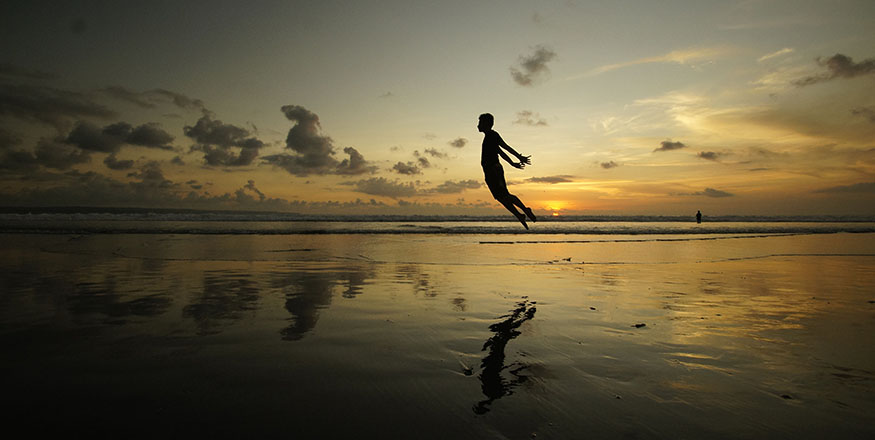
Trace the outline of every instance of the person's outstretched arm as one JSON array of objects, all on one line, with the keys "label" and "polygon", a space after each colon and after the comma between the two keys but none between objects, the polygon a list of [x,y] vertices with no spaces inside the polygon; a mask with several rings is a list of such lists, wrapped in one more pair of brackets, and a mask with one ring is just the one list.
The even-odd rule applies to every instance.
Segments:
[{"label": "person's outstretched arm", "polygon": [[518,163],[513,161],[500,149],[498,149],[498,153],[500,157],[510,164],[512,166],[516,168],[521,169],[526,165],[522,162],[522,160]]},{"label": "person's outstretched arm", "polygon": [[[499,134],[498,136],[499,146],[505,149],[515,156],[519,160],[521,165],[524,164],[531,164],[530,156],[524,156],[518,153],[503,140]],[[505,155],[505,159],[513,165],[513,164]],[[499,148],[499,153],[502,153]],[[521,166],[517,168],[522,168]]]}]

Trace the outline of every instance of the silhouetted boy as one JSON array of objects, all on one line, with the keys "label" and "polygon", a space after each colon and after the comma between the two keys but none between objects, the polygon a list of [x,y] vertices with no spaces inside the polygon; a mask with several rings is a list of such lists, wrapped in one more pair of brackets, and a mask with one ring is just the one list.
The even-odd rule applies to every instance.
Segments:
[{"label": "silhouetted boy", "polygon": [[[494,122],[494,117],[487,112],[479,116],[478,130],[484,133],[481,156],[481,165],[483,169],[486,183],[494,198],[517,217],[517,218],[527,230],[528,226],[525,220],[527,216],[533,221],[537,221],[531,209],[525,206],[517,196],[509,193],[505,179],[503,169],[498,159],[499,156],[515,168],[523,169],[526,164],[530,164],[530,156],[522,156],[505,143],[499,134],[492,129]],[[502,148],[513,154],[520,162],[514,163],[504,152]],[[515,205],[521,208],[524,214],[516,209]]]}]

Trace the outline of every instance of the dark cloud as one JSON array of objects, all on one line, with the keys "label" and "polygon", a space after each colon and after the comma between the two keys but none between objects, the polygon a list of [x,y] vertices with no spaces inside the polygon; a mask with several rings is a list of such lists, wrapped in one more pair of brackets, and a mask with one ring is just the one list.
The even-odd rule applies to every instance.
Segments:
[{"label": "dark cloud", "polygon": [[358,152],[354,147],[346,147],[342,151],[350,156],[348,159],[343,159],[340,164],[336,168],[336,174],[347,175],[357,175],[367,173],[371,173],[376,171],[376,167],[368,164],[363,155]]},{"label": "dark cloud", "polygon": [[863,117],[867,119],[871,122],[875,123],[875,107],[858,107],[851,110],[852,115]]},{"label": "dark cloud", "polygon": [[258,195],[260,201],[262,201],[266,198],[265,194],[260,191],[255,185],[255,181],[253,180],[248,180],[247,184],[242,188],[238,191],[250,190],[249,191],[253,192]]},{"label": "dark cloud", "polygon": [[518,66],[510,67],[511,76],[516,83],[522,86],[532,86],[550,72],[546,64],[556,58],[557,54],[548,48],[539,45],[534,48],[534,52],[530,55],[526,56],[520,56]]},{"label": "dark cloud", "polygon": [[655,152],[671,151],[688,147],[681,142],[663,141],[659,144],[662,145],[653,151]]},{"label": "dark cloud", "polygon": [[469,141],[465,138],[459,137],[449,142],[448,144],[453,147],[458,148],[462,148],[466,146],[468,142]]},{"label": "dark cloud", "polygon": [[264,157],[263,161],[282,168],[291,174],[299,176],[330,174],[355,175],[376,172],[376,167],[370,165],[358,151],[351,147],[344,148],[343,152],[349,155],[349,159],[338,161],[335,157],[335,147],[331,137],[320,135],[321,125],[317,115],[303,107],[295,105],[287,105],[280,108],[286,117],[296,123],[289,131],[286,141],[286,149],[291,150],[294,154],[281,154]]},{"label": "dark cloud", "polygon": [[33,152],[22,150],[10,150],[3,153],[0,157],[0,170],[15,174],[25,172],[35,171],[39,168],[39,164]]},{"label": "dark cloud", "polygon": [[134,164],[134,160],[118,160],[114,153],[107,156],[103,161],[106,166],[111,169],[116,170],[127,170],[133,168]]},{"label": "dark cloud", "polygon": [[399,174],[412,175],[421,174],[421,168],[414,163],[410,162],[405,163],[399,161],[392,167],[392,171],[393,171]]},{"label": "dark cloud", "polygon": [[205,145],[213,145],[224,148],[239,147],[249,136],[248,130],[231,124],[225,124],[219,120],[213,120],[210,115],[203,115],[194,126],[186,126],[182,129],[185,135],[195,140],[197,143]]},{"label": "dark cloud", "polygon": [[88,117],[106,119],[116,116],[115,112],[104,106],[93,101],[90,95],[47,87],[28,85],[16,85],[2,84],[0,88],[0,116],[10,116],[20,120],[44,123],[55,126],[60,132],[63,128],[68,128],[72,120]]},{"label": "dark cloud", "polygon": [[619,166],[620,165],[613,161],[609,161],[607,162],[601,162],[600,165],[603,169],[610,169],[615,168]]},{"label": "dark cloud", "polygon": [[565,175],[555,175],[557,176],[533,177],[525,180],[528,182],[535,183],[547,183],[552,184],[574,182],[570,179],[575,176]]},{"label": "dark cloud", "polygon": [[[212,194],[192,190],[210,186],[210,182],[200,183],[190,179],[184,184],[175,183],[165,178],[158,163],[153,162],[144,165],[136,172],[128,174],[133,181],[121,181],[96,172],[83,173],[75,170],[62,173],[48,172],[33,173],[28,176],[32,179],[40,179],[42,186],[26,186],[14,192],[7,187],[0,189],[0,205],[13,206],[90,206],[145,207],[199,209],[235,209],[269,211],[306,211],[314,213],[334,212],[339,213],[357,209],[383,210],[389,207],[385,203],[369,200],[311,202],[303,201],[292,201],[268,197],[257,188],[254,181],[250,180],[240,188],[230,193]],[[75,152],[82,152],[71,147],[65,146]]]},{"label": "dark cloud", "polygon": [[47,168],[51,168],[61,170],[66,170],[77,164],[89,162],[90,158],[89,152],[74,149],[59,142],[43,139],[39,141],[35,151],[35,156],[39,164]]},{"label": "dark cloud", "polygon": [[[186,136],[195,140],[197,144],[190,149],[194,151],[204,152],[204,162],[212,166],[245,166],[253,163],[264,143],[255,137],[251,137],[249,130],[230,124],[226,124],[219,120],[213,120],[210,114],[204,114],[194,126],[184,126],[183,131]],[[231,149],[240,148],[239,152]]]},{"label": "dark cloud", "polygon": [[112,153],[116,152],[125,144],[142,146],[152,148],[168,150],[173,148],[168,144],[174,140],[173,136],[161,129],[157,123],[148,123],[135,127],[125,122],[120,122],[105,126],[102,129],[87,121],[80,121],[66,137],[65,142],[85,150]]},{"label": "dark cloud", "polygon": [[697,153],[697,157],[708,160],[714,161],[718,161],[724,154],[722,153],[707,151],[708,152],[705,151]]},{"label": "dark cloud", "polygon": [[673,194],[679,196],[703,196],[717,198],[730,197],[735,195],[724,191],[706,187],[704,191],[699,191],[692,193],[679,193]]},{"label": "dark cloud", "polygon": [[407,197],[416,195],[417,191],[413,183],[404,183],[397,180],[393,181],[388,180],[382,177],[377,177],[351,182],[344,182],[343,185],[353,186],[357,192],[373,195],[384,196],[392,198]]},{"label": "dark cloud", "polygon": [[137,182],[131,182],[131,185],[137,188],[171,188],[177,186],[163,175],[159,162],[155,161],[150,161],[145,164],[137,171],[128,174],[128,177],[132,177],[140,180]]},{"label": "dark cloud", "polygon": [[512,124],[518,124],[530,126],[546,126],[548,125],[547,121],[540,117],[540,115],[527,110],[522,110],[524,111],[517,112],[517,119]]},{"label": "dark cloud", "polygon": [[827,68],[827,72],[816,75],[810,76],[794,81],[793,84],[801,87],[832,80],[838,78],[850,78],[875,73],[875,58],[871,58],[857,63],[854,62],[852,58],[842,54],[838,53],[830,57],[825,59],[821,57],[816,58],[817,63]]},{"label": "dark cloud", "polygon": [[460,193],[468,189],[479,189],[482,185],[478,180],[449,181],[449,180],[427,191],[429,193],[452,194]]},{"label": "dark cloud", "polygon": [[186,110],[195,110],[206,111],[204,104],[200,99],[191,98],[186,95],[164,89],[154,89],[142,92],[136,92],[120,86],[109,86],[98,91],[113,98],[131,103],[143,108],[154,108],[159,104],[169,103]]},{"label": "dark cloud", "polygon": [[428,194],[457,194],[469,189],[479,189],[482,185],[478,180],[447,181],[434,187],[422,191],[418,190],[412,182],[401,182],[398,180],[389,180],[382,177],[378,177],[351,182],[344,182],[341,184],[355,187],[355,191],[367,194],[396,198]]},{"label": "dark cloud", "polygon": [[6,63],[0,63],[0,77],[7,77],[42,80],[53,79],[58,78],[58,75],[51,73],[21,67]]},{"label": "dark cloud", "polygon": [[837,186],[821,189],[813,192],[818,193],[835,193],[839,194],[844,193],[875,193],[875,182],[864,182],[850,185],[841,186]]},{"label": "dark cloud", "polygon": [[130,133],[125,140],[128,144],[168,150],[173,148],[169,145],[175,138],[161,128],[158,123],[148,123],[139,126],[132,129]]},{"label": "dark cloud", "polygon": [[70,169],[74,165],[91,161],[89,152],[77,149],[54,140],[40,139],[34,151],[20,150],[9,150],[0,159],[0,168],[12,172],[29,172],[36,171],[40,166],[51,169],[64,170]]},{"label": "dark cloud", "polygon": [[204,162],[208,165],[213,166],[244,166],[251,165],[254,160],[258,155],[258,149],[241,149],[239,153],[223,148],[210,145],[197,145],[192,147],[192,151],[199,151],[203,153]]},{"label": "dark cloud", "polygon": [[440,159],[447,159],[449,155],[445,153],[437,150],[433,148],[425,148],[424,153],[432,157]]}]

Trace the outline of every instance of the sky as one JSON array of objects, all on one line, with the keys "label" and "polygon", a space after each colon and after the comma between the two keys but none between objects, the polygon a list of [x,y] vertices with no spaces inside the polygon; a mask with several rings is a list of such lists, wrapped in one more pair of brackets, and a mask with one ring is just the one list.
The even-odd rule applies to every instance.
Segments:
[{"label": "sky", "polygon": [[540,214],[691,215],[700,210],[707,215],[875,215],[875,2],[850,0],[595,1],[159,1],[4,2],[0,7],[0,206],[98,206],[260,210],[324,214],[500,214],[503,210],[486,189],[479,163],[481,136],[476,127],[481,112],[495,115],[495,130],[516,150],[531,157],[532,164],[521,171],[504,164],[510,190]]}]

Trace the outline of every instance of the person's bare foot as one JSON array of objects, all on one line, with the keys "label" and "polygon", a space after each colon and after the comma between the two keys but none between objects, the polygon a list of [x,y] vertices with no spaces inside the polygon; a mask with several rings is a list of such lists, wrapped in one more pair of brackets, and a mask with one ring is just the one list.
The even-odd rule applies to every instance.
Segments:
[{"label": "person's bare foot", "polygon": [[517,217],[520,223],[528,230],[529,228],[525,220],[526,219],[526,215],[524,214],[516,214]]},{"label": "person's bare foot", "polygon": [[531,209],[532,208],[527,207],[525,208],[523,208],[523,210],[525,214],[531,221],[536,222],[537,220]]}]

